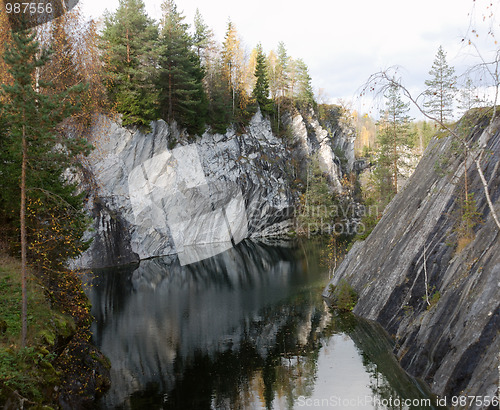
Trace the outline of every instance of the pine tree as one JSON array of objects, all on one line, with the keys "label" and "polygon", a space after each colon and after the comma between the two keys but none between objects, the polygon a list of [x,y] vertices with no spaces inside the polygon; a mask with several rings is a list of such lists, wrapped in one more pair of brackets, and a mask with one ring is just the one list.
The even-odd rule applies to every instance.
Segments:
[{"label": "pine tree", "polygon": [[207,102],[202,82],[204,76],[199,57],[192,47],[192,40],[188,33],[188,25],[183,23],[184,17],[179,13],[173,0],[166,0],[162,5],[164,13],[160,43],[160,76],[158,86],[160,93],[160,112],[169,122],[175,120],[181,125],[186,127],[190,133],[199,134],[203,132],[206,119]]},{"label": "pine tree", "polygon": [[287,54],[286,48],[283,42],[278,43],[277,55],[278,61],[276,70],[277,86],[277,93],[278,97],[286,97],[289,86],[289,72],[290,58]]},{"label": "pine tree", "polygon": [[262,45],[258,44],[257,48],[255,75],[256,79],[256,83],[253,91],[253,95],[263,114],[271,114],[273,111],[273,107],[272,102],[269,98],[269,83],[267,75],[268,73],[266,62],[266,57],[263,51]]},{"label": "pine tree", "polygon": [[453,103],[457,89],[456,88],[456,77],[454,74],[455,70],[447,64],[446,55],[442,47],[440,45],[431,69],[429,73],[433,78],[424,82],[427,87],[424,93],[427,99],[424,105],[429,115],[437,119],[442,123],[446,123],[453,118]]},{"label": "pine tree", "polygon": [[267,57],[267,67],[268,71],[267,74],[269,81],[269,88],[272,100],[276,102],[277,97],[278,93],[277,78],[277,69],[278,61],[277,56],[274,50],[271,50]]},{"label": "pine tree", "polygon": [[474,85],[472,79],[468,77],[463,88],[460,89],[458,100],[458,107],[464,114],[471,109],[477,107],[481,106],[483,103],[478,95],[477,89]]},{"label": "pine tree", "polygon": [[405,148],[411,147],[412,135],[410,131],[411,119],[408,114],[409,110],[409,104],[403,102],[397,88],[393,86],[389,88],[385,96],[387,98],[386,107],[383,118],[379,123],[378,148],[378,158],[377,167],[378,185],[381,196],[382,202],[388,203],[391,198],[398,192],[398,178],[401,173],[401,169],[404,165],[402,159]]},{"label": "pine tree", "polygon": [[194,21],[194,27],[193,44],[195,48],[197,55],[201,62],[202,66],[206,66],[207,58],[207,53],[210,46],[213,41],[214,34],[205,23],[201,14],[197,7],[195,14]]},{"label": "pine tree", "polygon": [[102,47],[104,54],[103,58],[108,81],[108,94],[112,102],[116,104],[117,111],[122,114],[122,125],[136,125],[149,126],[149,122],[157,118],[157,93],[154,87],[154,79],[156,72],[156,62],[157,58],[155,48],[158,37],[158,30],[154,22],[147,16],[143,0],[120,0],[118,8],[114,15],[107,15],[105,19],[105,26],[102,37],[103,41]]},{"label": "pine tree", "polygon": [[208,74],[205,78],[209,100],[208,109],[208,122],[214,132],[221,133],[225,133],[232,120],[232,100],[227,81],[227,78],[224,73],[224,64],[220,55],[218,57],[211,60],[208,69]]},{"label": "pine tree", "polygon": [[[35,39],[35,33],[28,30],[12,33],[13,40],[4,51],[4,59],[14,82],[2,85],[2,98],[5,102],[1,108],[1,117],[4,130],[1,141],[2,172],[0,195],[5,219],[12,223],[19,223],[21,257],[22,295],[22,328],[21,343],[25,347],[27,334],[27,266],[29,256],[41,267],[61,263],[69,257],[76,256],[85,246],[81,238],[86,227],[81,196],[75,195],[76,186],[67,182],[66,171],[76,164],[71,162],[81,154],[88,152],[88,146],[85,141],[77,137],[67,138],[61,130],[61,122],[77,108],[72,95],[82,91],[82,87],[75,87],[60,93],[44,92],[45,88],[54,87],[42,81],[36,83],[35,72],[47,63],[49,55],[40,52],[38,43]],[[11,215],[19,215],[18,219]]]},{"label": "pine tree", "polygon": [[271,50],[268,60],[271,96],[274,102],[276,109],[276,115],[274,120],[275,128],[278,134],[280,131],[282,106],[283,104],[283,99],[287,97],[287,94],[290,87],[290,59],[287,53],[284,43],[279,42],[276,54]]},{"label": "pine tree", "polygon": [[309,74],[309,70],[307,64],[301,59],[296,60],[297,74],[297,78],[296,99],[299,106],[304,107],[312,107],[315,105],[313,88],[312,87],[312,80]]},{"label": "pine tree", "polygon": [[296,60],[292,58],[290,58],[288,62],[288,86],[287,95],[290,100],[293,100],[295,97],[296,89],[298,81],[298,65]]},{"label": "pine tree", "polygon": [[0,11],[0,84],[4,84],[9,83],[11,79],[8,73],[8,67],[3,58],[4,49],[5,49],[4,45],[8,43],[11,39],[11,32],[9,28],[9,19],[6,13]]}]

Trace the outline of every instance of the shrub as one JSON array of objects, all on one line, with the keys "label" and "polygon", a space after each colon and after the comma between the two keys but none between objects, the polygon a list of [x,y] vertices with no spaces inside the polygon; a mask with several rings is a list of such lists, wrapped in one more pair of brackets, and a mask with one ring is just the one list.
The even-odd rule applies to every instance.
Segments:
[{"label": "shrub", "polygon": [[354,308],[358,300],[358,296],[356,292],[348,282],[344,279],[342,279],[337,286],[330,285],[330,290],[331,300],[333,308],[343,312],[351,312]]},{"label": "shrub", "polygon": [[433,308],[438,302],[440,299],[441,295],[439,291],[436,291],[432,296],[429,303],[430,303],[428,307],[426,308],[429,310]]},{"label": "shrub", "polygon": [[456,253],[460,253],[469,243],[473,241],[475,236],[474,229],[478,224],[482,223],[481,214],[477,209],[476,201],[474,197],[474,193],[469,193],[462,202],[460,208],[460,217],[458,221],[458,226],[456,226],[455,231],[457,234],[457,244]]}]

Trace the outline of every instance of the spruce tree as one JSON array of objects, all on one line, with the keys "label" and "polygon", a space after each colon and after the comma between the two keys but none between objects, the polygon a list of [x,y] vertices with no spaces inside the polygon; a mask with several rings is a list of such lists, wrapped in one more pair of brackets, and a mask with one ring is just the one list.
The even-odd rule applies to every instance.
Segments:
[{"label": "spruce tree", "polygon": [[453,104],[455,96],[457,90],[456,85],[456,77],[454,74],[455,70],[447,64],[446,58],[446,54],[440,45],[431,69],[428,73],[433,77],[425,82],[427,88],[424,93],[426,100],[424,103],[424,107],[429,115],[437,119],[443,124],[451,120],[453,115]]},{"label": "spruce tree", "polygon": [[253,90],[253,95],[263,114],[271,114],[273,111],[273,106],[272,102],[269,98],[269,83],[267,75],[268,71],[267,72],[266,58],[261,44],[258,44],[256,50],[257,50],[256,61],[256,66],[254,74],[256,78],[256,82],[255,86]]},{"label": "spruce tree", "polygon": [[157,93],[154,87],[154,80],[157,69],[156,43],[158,38],[158,30],[154,22],[147,16],[143,0],[121,0],[115,14],[106,16],[102,39],[103,59],[108,81],[108,95],[112,102],[116,104],[117,111],[122,114],[122,125],[140,125],[148,127],[151,120],[157,119]]},{"label": "spruce tree", "polygon": [[184,17],[178,10],[173,0],[166,0],[162,5],[164,13],[160,41],[160,57],[159,61],[160,71],[158,86],[160,93],[159,99],[161,116],[170,122],[175,120],[182,126],[186,127],[190,134],[201,134],[204,130],[206,118],[207,101],[202,81],[204,76],[199,57],[194,50],[192,40],[188,33],[188,25],[183,23]]},{"label": "spruce tree", "polygon": [[296,60],[297,80],[296,94],[295,98],[299,106],[303,108],[310,107],[314,107],[315,103],[314,98],[314,94],[312,86],[312,80],[309,74],[309,70],[307,64],[301,59]]},{"label": "spruce tree", "polygon": [[211,61],[210,74],[206,79],[209,100],[208,109],[208,124],[212,127],[212,131],[223,134],[225,133],[232,120],[232,100],[224,72],[223,68],[224,64],[221,58]]},{"label": "spruce tree", "polygon": [[409,104],[402,101],[398,88],[394,86],[389,88],[385,96],[387,100],[386,107],[383,117],[379,123],[378,146],[378,156],[376,176],[378,177],[378,187],[380,192],[380,196],[383,203],[388,203],[398,191],[398,178],[401,173],[401,168],[405,166],[402,160],[405,149],[411,146],[412,140],[412,134],[410,130],[411,123],[411,119],[408,114],[409,110]]},{"label": "spruce tree", "polygon": [[194,27],[193,44],[195,48],[196,53],[201,62],[203,67],[205,67],[207,62],[207,51],[213,41],[213,33],[205,23],[201,14],[197,8],[195,13],[194,22]]},{"label": "spruce tree", "polygon": [[472,80],[469,76],[466,81],[463,88],[460,89],[458,100],[458,107],[464,114],[471,109],[480,106],[485,103],[479,98],[477,89],[474,85]]},{"label": "spruce tree", "polygon": [[54,86],[36,79],[36,73],[48,62],[48,54],[40,52],[39,45],[35,39],[36,33],[28,30],[21,30],[12,34],[13,41],[6,45],[4,58],[12,78],[12,84],[3,84],[0,100],[5,102],[1,108],[3,131],[1,142],[1,157],[0,200],[4,213],[3,220],[13,224],[19,224],[22,286],[22,328],[21,343],[25,347],[27,334],[27,272],[28,258],[35,262],[38,268],[53,268],[59,263],[63,263],[67,258],[76,256],[86,245],[80,240],[87,225],[81,196],[75,195],[76,186],[68,182],[68,169],[75,169],[74,159],[87,152],[89,147],[84,140],[76,136],[68,138],[61,128],[61,122],[77,109],[74,96],[83,90],[81,86],[57,93],[45,92]]}]

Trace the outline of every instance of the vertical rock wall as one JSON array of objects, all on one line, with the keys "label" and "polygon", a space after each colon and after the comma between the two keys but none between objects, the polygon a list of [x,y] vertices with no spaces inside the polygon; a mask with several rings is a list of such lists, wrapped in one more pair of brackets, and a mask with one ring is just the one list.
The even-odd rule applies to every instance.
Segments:
[{"label": "vertical rock wall", "polygon": [[[286,148],[282,140],[273,135],[269,121],[258,112],[241,135],[230,129],[225,135],[206,133],[194,143],[188,143],[175,124],[169,125],[162,121],[153,122],[150,134],[124,128],[106,118],[101,118],[92,131],[92,142],[96,148],[88,158],[81,182],[90,195],[89,209],[94,219],[93,230],[87,234],[95,239],[89,250],[77,260],[72,262],[73,267],[84,268],[111,266],[153,257],[178,253],[185,264],[220,253],[247,237],[283,236],[291,229],[294,215],[294,196],[290,188],[291,170],[290,160],[292,155],[301,155]],[[326,132],[315,122],[312,133],[307,131],[303,120],[294,118],[294,139],[305,145],[304,156],[319,151],[324,171],[328,173],[335,187],[340,190],[341,172],[336,158],[326,141],[318,143],[318,136],[326,137]]]},{"label": "vertical rock wall", "polygon": [[[459,143],[450,135],[432,141],[413,175],[403,190],[390,203],[378,225],[364,242],[357,242],[334,274],[331,286],[345,278],[359,293],[359,300],[354,312],[359,315],[380,322],[396,341],[395,353],[403,366],[413,375],[425,379],[436,394],[452,397],[460,395],[493,396],[498,394],[500,336],[500,233],[493,220],[477,170],[470,157],[467,172],[469,192],[474,193],[481,222],[475,226],[473,239],[468,243],[457,236],[457,227],[463,217],[460,203],[464,187],[464,155]],[[469,146],[476,146],[479,142],[487,144],[481,164],[497,214],[500,214],[500,119],[495,119],[493,136],[486,132],[487,119],[475,117],[476,124],[469,134]],[[326,298],[331,297],[331,289],[329,285],[323,293]],[[474,405],[469,408],[486,408],[479,405]],[[426,292],[431,305],[426,302]]]}]

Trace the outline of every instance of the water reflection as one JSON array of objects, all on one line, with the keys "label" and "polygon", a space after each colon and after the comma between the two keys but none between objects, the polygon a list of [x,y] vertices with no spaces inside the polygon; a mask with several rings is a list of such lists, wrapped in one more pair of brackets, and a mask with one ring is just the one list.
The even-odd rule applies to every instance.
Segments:
[{"label": "water reflection", "polygon": [[399,369],[384,335],[378,328],[351,316],[345,317],[331,314],[319,295],[328,278],[327,269],[320,266],[320,246],[315,242],[306,242],[296,246],[290,243],[274,246],[246,241],[223,253],[191,265],[181,266],[177,257],[166,257],[143,261],[137,266],[95,273],[87,279],[91,285],[88,290],[96,320],[93,325],[94,339],[112,362],[112,387],[101,403],[102,408],[155,409],[197,409],[300,408],[315,404],[315,408],[331,406],[333,399],[358,398],[358,404],[349,408],[411,408],[405,407],[376,406],[363,398],[407,397],[413,399],[425,396],[418,385]]}]

